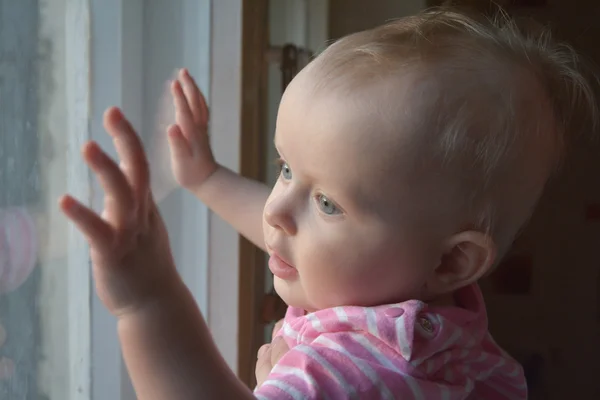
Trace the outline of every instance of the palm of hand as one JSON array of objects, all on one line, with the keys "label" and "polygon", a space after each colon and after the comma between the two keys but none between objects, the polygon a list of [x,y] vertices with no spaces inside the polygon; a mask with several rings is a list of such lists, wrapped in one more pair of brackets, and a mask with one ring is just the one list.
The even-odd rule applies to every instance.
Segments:
[{"label": "palm of hand", "polygon": [[152,180],[152,189],[158,202],[179,186],[192,190],[201,185],[216,168],[216,164],[210,146],[208,132],[209,113],[206,101],[194,80],[189,74],[187,70],[182,70],[174,74],[173,79],[164,89],[158,103],[155,125],[155,129],[150,139],[149,157]]},{"label": "palm of hand", "polygon": [[151,302],[159,296],[172,275],[176,275],[173,261],[168,243],[168,236],[162,219],[154,205],[145,216],[141,216],[135,224],[117,233],[114,240],[115,244],[111,251],[105,251],[101,248],[92,247],[90,253],[98,296],[101,300],[113,314],[118,315],[137,309]]}]

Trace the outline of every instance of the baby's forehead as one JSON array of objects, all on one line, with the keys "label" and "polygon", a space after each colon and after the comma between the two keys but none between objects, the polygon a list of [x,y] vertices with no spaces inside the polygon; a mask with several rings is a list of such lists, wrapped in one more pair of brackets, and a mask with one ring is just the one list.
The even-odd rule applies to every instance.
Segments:
[{"label": "baby's forehead", "polygon": [[285,156],[292,164],[292,168],[300,169],[308,175],[317,177],[328,186],[337,186],[357,197],[364,203],[373,203],[380,191],[389,193],[401,181],[403,176],[413,171],[408,166],[417,155],[412,143],[409,104],[404,107],[406,116],[390,115],[400,102],[402,87],[398,86],[394,103],[380,101],[381,97],[377,93],[385,88],[365,88],[351,96],[335,90],[316,94],[304,80],[308,77],[300,77],[289,88],[282,100],[277,123],[276,142]]},{"label": "baby's forehead", "polygon": [[[355,66],[348,65],[346,70],[340,72],[333,85],[326,81],[320,64],[316,63],[299,75],[286,92],[281,111],[284,120],[303,129],[304,141],[300,144],[325,149],[329,152],[328,162],[346,166],[354,175],[362,193],[376,193],[384,187],[389,194],[398,187],[401,192],[407,185],[424,180],[424,171],[430,175],[446,175],[449,171],[431,171],[443,168],[443,159],[462,158],[461,166],[477,162],[480,156],[494,153],[476,146],[492,146],[505,134],[509,141],[511,133],[499,132],[504,128],[515,131],[514,135],[528,142],[510,144],[511,148],[502,149],[496,145],[496,150],[508,152],[516,146],[541,149],[540,141],[547,140],[553,135],[524,135],[526,130],[552,129],[552,117],[549,106],[545,101],[545,94],[526,73],[507,73],[499,74],[474,66],[470,69],[446,70],[442,66],[404,67],[394,71],[384,69],[376,75],[357,59]],[[457,169],[456,174],[466,174],[470,171]]]},{"label": "baby's forehead", "polygon": [[319,132],[314,139],[331,146],[342,143],[365,154],[367,149],[374,147],[391,147],[404,139],[409,129],[409,119],[418,111],[413,107],[414,97],[410,90],[412,80],[408,74],[365,85],[357,84],[351,92],[340,87],[327,90],[319,90],[319,75],[308,69],[297,76],[287,89],[282,100],[280,110],[280,121],[301,126],[306,130],[304,136],[313,136],[312,133]]}]

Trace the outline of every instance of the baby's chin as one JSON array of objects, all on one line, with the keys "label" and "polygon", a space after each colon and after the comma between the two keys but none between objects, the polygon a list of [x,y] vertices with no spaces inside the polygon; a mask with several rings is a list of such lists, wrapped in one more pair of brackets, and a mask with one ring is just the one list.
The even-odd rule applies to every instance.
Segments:
[{"label": "baby's chin", "polygon": [[300,284],[296,281],[292,282],[286,281],[276,277],[274,277],[274,287],[276,292],[279,296],[288,306],[305,310],[308,312],[312,312],[318,309],[308,300]]}]

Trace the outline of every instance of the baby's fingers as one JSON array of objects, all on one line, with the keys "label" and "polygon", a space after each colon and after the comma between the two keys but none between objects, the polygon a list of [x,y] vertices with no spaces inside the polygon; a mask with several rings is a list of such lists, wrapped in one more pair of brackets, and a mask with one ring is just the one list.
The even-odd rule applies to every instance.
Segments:
[{"label": "baby's fingers", "polygon": [[264,344],[259,350],[255,367],[255,375],[258,387],[260,387],[268,377],[271,372],[273,368],[271,361],[271,349],[269,344]]},{"label": "baby's fingers", "polygon": [[171,156],[173,160],[182,160],[188,158],[192,156],[192,151],[178,125],[171,125],[167,130],[167,134],[169,143],[169,147],[171,152]]},{"label": "baby's fingers", "polygon": [[282,319],[275,323],[275,324],[272,331],[272,340],[274,339],[277,334],[281,329],[283,325],[284,321],[283,317]]},{"label": "baby's fingers", "polygon": [[289,348],[283,337],[279,336],[272,340],[270,348],[271,352],[270,351],[271,363],[274,367],[280,360],[289,350]]},{"label": "baby's fingers", "polygon": [[123,172],[115,162],[99,148],[96,143],[91,142],[86,145],[83,150],[83,154],[84,158],[90,167],[96,174],[105,193],[105,208],[108,214],[109,222],[117,228],[127,226],[132,216],[136,206],[131,187],[129,185],[128,181]]},{"label": "baby's fingers", "polygon": [[193,114],[181,84],[178,80],[175,80],[172,85],[172,90],[173,98],[176,109],[176,122],[181,128],[187,140],[192,142],[195,138],[196,132],[196,127]]},{"label": "baby's fingers", "polygon": [[114,231],[109,224],[105,221],[92,210],[78,202],[70,196],[63,196],[59,202],[59,206],[62,211],[77,227],[84,235],[91,247],[102,253],[112,251],[112,247],[114,242]]},{"label": "baby's fingers", "polygon": [[182,69],[180,72],[180,78],[183,83],[183,89],[195,122],[204,127],[208,122],[208,109],[205,98],[187,69]]},{"label": "baby's fingers", "polygon": [[105,129],[112,137],[122,165],[124,174],[133,190],[133,194],[137,206],[142,207],[147,206],[146,202],[149,197],[149,167],[142,143],[140,139],[130,124],[117,108],[111,108],[105,113],[104,120]]}]

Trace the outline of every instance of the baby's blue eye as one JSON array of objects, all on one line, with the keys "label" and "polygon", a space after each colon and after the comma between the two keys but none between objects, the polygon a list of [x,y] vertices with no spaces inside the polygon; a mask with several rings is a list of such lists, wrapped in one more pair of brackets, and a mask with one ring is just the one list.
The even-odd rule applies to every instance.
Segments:
[{"label": "baby's blue eye", "polygon": [[280,174],[283,178],[285,180],[291,180],[292,178],[292,172],[288,164],[282,161],[280,169]]},{"label": "baby's blue eye", "polygon": [[329,200],[326,196],[322,195],[318,195],[317,200],[319,204],[319,209],[320,207],[321,211],[327,215],[336,215],[341,214],[341,210],[338,209],[333,202]]}]

